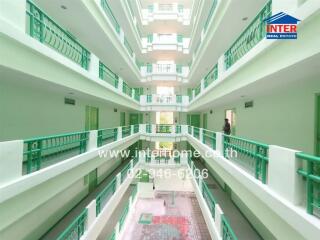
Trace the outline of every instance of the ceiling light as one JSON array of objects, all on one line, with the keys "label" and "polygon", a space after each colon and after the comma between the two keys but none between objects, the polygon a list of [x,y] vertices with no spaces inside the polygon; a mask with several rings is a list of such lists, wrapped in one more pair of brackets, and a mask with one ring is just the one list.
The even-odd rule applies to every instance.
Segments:
[{"label": "ceiling light", "polygon": [[248,20],[248,17],[244,17],[243,16],[242,21],[244,21]]},{"label": "ceiling light", "polygon": [[60,9],[66,10],[68,8],[64,5],[59,6],[62,8]]}]

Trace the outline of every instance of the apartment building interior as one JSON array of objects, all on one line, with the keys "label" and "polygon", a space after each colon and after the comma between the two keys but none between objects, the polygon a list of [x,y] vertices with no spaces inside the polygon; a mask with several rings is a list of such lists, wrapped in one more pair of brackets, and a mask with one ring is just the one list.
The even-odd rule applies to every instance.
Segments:
[{"label": "apartment building interior", "polygon": [[[320,232],[320,0],[0,0],[0,240],[7,240],[68,240],[210,240],[273,240],[317,240]],[[297,19],[297,39],[277,40],[267,38],[267,19],[281,12]],[[225,119],[230,123],[230,134],[224,131]],[[228,150],[236,151],[234,156]],[[152,154],[146,154],[147,148]]]}]

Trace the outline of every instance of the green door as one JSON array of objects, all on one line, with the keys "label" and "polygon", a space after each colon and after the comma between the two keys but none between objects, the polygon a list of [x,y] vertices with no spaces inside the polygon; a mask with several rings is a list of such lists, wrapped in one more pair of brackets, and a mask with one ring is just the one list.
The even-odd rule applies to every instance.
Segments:
[{"label": "green door", "polygon": [[225,118],[229,119],[229,122],[231,126],[231,135],[236,135],[236,109],[229,109],[225,111]]},{"label": "green door", "polygon": [[85,117],[85,130],[88,131],[93,130],[97,130],[99,127],[99,109],[95,107],[90,106],[86,106]]},{"label": "green door", "polygon": [[204,113],[203,116],[203,128],[206,129],[207,129],[207,113]]},{"label": "green door", "polygon": [[191,117],[191,125],[195,127],[200,127],[200,114],[192,114]]},{"label": "green door", "polygon": [[120,126],[125,126],[126,125],[125,122],[125,112],[121,112],[120,115]]},{"label": "green door", "polygon": [[88,176],[89,189],[89,193],[93,191],[96,188],[97,184],[97,169],[95,169],[89,173]]},{"label": "green door", "polygon": [[143,124],[143,113],[140,113],[139,116],[139,124]]},{"label": "green door", "polygon": [[139,124],[139,114],[135,114],[131,113],[129,119],[129,124],[132,125]]},{"label": "green door", "polygon": [[317,120],[317,128],[316,145],[316,152],[317,156],[320,156],[320,95],[318,95],[317,98],[317,114],[316,112]]}]

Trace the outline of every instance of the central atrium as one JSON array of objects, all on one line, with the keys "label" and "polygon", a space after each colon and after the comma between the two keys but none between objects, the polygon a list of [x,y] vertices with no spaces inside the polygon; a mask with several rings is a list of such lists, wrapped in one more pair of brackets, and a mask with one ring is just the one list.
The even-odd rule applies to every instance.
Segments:
[{"label": "central atrium", "polygon": [[320,0],[0,0],[0,240],[266,240],[320,240]]}]

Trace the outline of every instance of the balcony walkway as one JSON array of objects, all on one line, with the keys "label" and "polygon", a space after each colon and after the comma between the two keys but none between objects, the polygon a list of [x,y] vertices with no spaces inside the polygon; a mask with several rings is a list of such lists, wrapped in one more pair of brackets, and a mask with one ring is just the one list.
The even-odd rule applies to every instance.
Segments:
[{"label": "balcony walkway", "polygon": [[[79,216],[83,210],[83,209],[87,207],[91,201],[95,199],[98,194],[108,185],[111,181],[122,169],[124,167],[128,164],[129,161],[125,160],[110,174],[90,193],[83,199],[73,208],[61,219],[45,234],[39,239],[42,240],[46,240],[57,239],[58,236],[65,230],[66,226],[69,226],[74,219]],[[125,194],[123,198],[127,198],[125,202],[129,200],[130,192],[129,195]]]},{"label": "balcony walkway", "polygon": [[[262,238],[253,227],[236,206],[232,201],[229,194],[221,188],[214,178],[209,174],[208,178],[204,180],[209,188],[209,189],[220,206],[221,207],[231,226],[239,240],[262,240]],[[195,160],[194,163],[197,168],[201,170],[206,168],[202,162]]]}]

